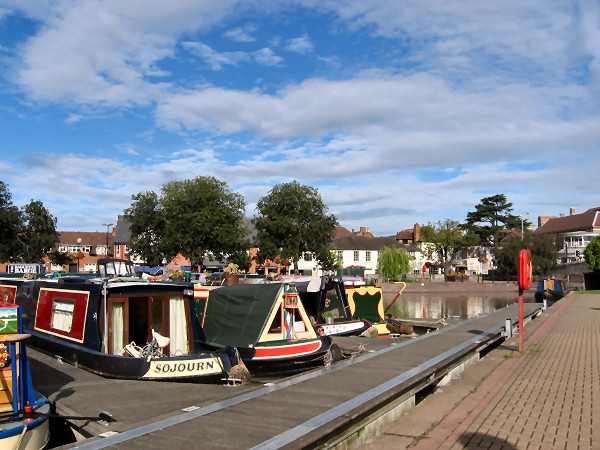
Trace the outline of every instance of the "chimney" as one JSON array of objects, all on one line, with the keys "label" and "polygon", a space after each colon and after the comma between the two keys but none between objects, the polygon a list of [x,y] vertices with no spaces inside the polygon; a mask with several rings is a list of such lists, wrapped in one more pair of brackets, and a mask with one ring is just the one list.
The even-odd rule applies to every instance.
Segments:
[{"label": "chimney", "polygon": [[570,210],[570,214],[571,216],[576,214],[576,212],[574,211],[576,211],[574,207],[571,207]]}]

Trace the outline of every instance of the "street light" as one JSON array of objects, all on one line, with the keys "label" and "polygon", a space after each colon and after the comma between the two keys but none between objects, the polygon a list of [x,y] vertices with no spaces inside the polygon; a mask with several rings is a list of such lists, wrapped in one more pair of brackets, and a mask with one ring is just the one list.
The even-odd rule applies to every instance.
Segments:
[{"label": "street light", "polygon": [[[521,219],[521,240],[523,240],[524,236],[524,223],[523,214],[520,214],[519,216]],[[531,214],[528,212],[523,213],[526,215],[527,215]]]},{"label": "street light", "polygon": [[102,225],[107,227],[106,236],[106,255],[108,258],[109,242],[109,227],[113,225],[113,223],[109,223],[111,224],[102,224]]}]

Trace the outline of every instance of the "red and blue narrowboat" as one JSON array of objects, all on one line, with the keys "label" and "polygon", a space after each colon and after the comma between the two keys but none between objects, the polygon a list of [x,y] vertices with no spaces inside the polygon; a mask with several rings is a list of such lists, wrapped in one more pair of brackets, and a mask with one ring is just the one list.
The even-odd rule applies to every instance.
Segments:
[{"label": "red and blue narrowboat", "polygon": [[25,342],[30,336],[23,331],[21,308],[14,304],[0,303],[0,387],[0,448],[40,450],[46,446],[49,440],[49,422],[50,406],[46,397],[34,390],[31,377]]},{"label": "red and blue narrowboat", "polygon": [[239,284],[217,288],[210,291],[210,295],[198,297],[196,307],[198,312],[202,313],[204,331],[208,342],[235,346],[250,373],[265,375],[281,375],[295,373],[325,364],[341,357],[341,353],[329,336],[319,336],[313,327],[303,304],[293,283],[274,282],[259,284]]}]

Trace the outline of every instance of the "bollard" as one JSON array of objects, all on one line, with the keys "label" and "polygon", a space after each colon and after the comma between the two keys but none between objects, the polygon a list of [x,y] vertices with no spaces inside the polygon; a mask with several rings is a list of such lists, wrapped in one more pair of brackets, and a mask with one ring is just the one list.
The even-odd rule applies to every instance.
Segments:
[{"label": "bollard", "polygon": [[505,319],[505,330],[506,336],[507,338],[511,338],[513,336],[512,331],[513,329],[512,324],[512,320],[510,319]]},{"label": "bollard", "polygon": [[543,299],[543,305],[542,310],[545,311],[547,310],[548,306],[548,301],[547,299]]}]

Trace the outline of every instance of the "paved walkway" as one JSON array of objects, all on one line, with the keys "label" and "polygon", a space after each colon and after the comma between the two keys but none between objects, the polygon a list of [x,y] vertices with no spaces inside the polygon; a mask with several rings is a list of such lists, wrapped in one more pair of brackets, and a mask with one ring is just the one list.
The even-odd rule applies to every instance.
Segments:
[{"label": "paved walkway", "polygon": [[465,449],[600,449],[600,371],[600,294],[571,294],[554,305],[540,317],[525,327],[524,352],[518,353],[518,336],[514,337],[463,373],[462,377],[424,401],[408,414],[387,427],[382,434],[363,446],[363,448]]}]

